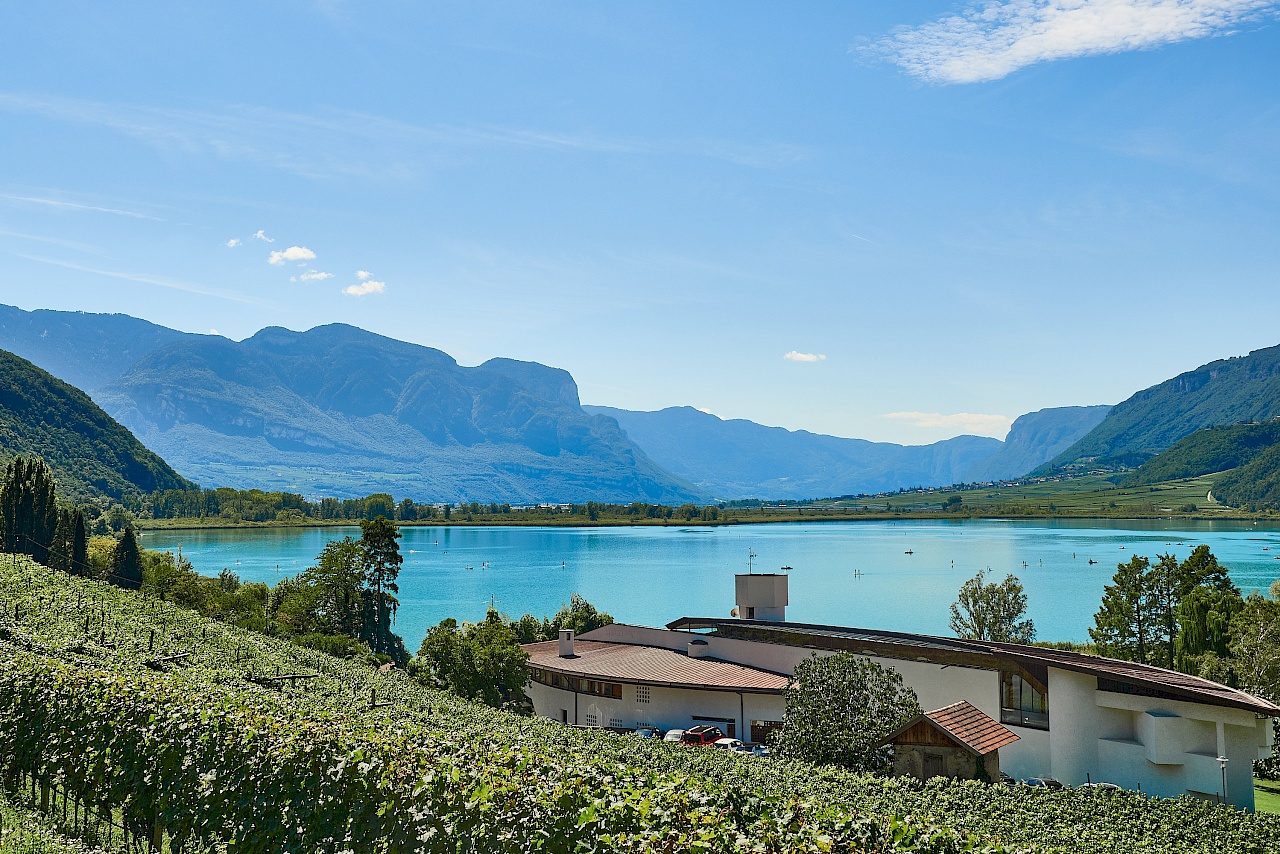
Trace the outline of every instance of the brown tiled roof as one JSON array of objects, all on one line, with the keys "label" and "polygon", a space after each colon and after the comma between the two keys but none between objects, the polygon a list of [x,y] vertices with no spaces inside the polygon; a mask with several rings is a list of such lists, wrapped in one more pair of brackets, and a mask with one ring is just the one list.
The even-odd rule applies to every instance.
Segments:
[{"label": "brown tiled roof", "polygon": [[558,653],[558,640],[522,645],[529,654],[529,666],[578,677],[635,684],[755,693],[780,693],[789,683],[788,677],[758,669],[710,658],[695,658],[667,649],[629,644],[579,640],[575,641],[573,658],[561,658]]},{"label": "brown tiled roof", "polygon": [[1100,689],[1139,694],[1152,694],[1166,698],[1246,710],[1267,716],[1280,717],[1280,706],[1247,693],[1208,680],[1149,665],[1035,646],[964,640],[896,632],[809,624],[736,619],[685,617],[667,624],[668,629],[714,629],[732,638],[754,633],[760,641],[851,651],[873,656],[950,663],[966,661],[975,666],[1003,669],[1017,667],[1053,667],[1092,675],[1100,679]]},{"label": "brown tiled roof", "polygon": [[1020,737],[967,701],[960,701],[937,710],[925,713],[923,717],[927,718],[954,738],[981,756],[1017,741]]}]

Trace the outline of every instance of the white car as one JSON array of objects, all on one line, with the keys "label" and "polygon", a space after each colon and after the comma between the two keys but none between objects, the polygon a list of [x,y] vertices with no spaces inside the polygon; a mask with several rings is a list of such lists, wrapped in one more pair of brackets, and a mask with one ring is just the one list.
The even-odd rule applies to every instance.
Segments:
[{"label": "white car", "polygon": [[681,743],[685,731],[681,729],[673,729],[668,731],[663,738],[663,741],[669,743]]},{"label": "white car", "polygon": [[752,753],[751,748],[739,739],[730,737],[725,737],[714,742],[712,746],[732,752],[737,753]]}]

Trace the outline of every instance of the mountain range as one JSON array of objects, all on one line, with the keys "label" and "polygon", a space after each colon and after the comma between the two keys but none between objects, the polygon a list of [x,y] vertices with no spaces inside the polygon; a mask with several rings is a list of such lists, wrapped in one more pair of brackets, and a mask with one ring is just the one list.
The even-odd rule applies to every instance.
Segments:
[{"label": "mountain range", "polygon": [[1100,422],[1110,408],[1105,406],[1046,409],[1017,418],[1004,442],[990,437],[962,436],[925,445],[913,446],[831,436],[764,426],[741,418],[726,420],[690,407],[673,407],[653,412],[631,411],[600,406],[585,406],[587,411],[612,417],[659,465],[720,498],[760,497],[794,499],[888,491],[917,486],[943,486],[958,483],[1012,478],[1022,476],[1059,452]]},{"label": "mountain range", "polygon": [[577,386],[568,372],[535,363],[496,358],[475,367],[463,367],[442,351],[377,335],[340,323],[299,333],[271,326],[238,343],[216,335],[184,333],[128,316],[0,308],[0,344],[90,394],[94,400],[185,476],[204,485],[286,490],[339,497],[387,491],[421,500],[691,502],[738,498],[805,498],[1016,477],[1047,461],[1103,420],[1109,407],[1067,407],[1031,413],[1016,420],[1006,441],[966,435],[928,445],[908,446],[828,436],[718,418],[684,406],[650,413],[580,405]]},{"label": "mountain range", "polygon": [[1043,467],[1045,471],[1090,467],[1137,466],[1191,434],[1206,427],[1268,421],[1280,415],[1280,346],[1253,351],[1245,356],[1214,361],[1143,390],[1114,407],[1098,425]]},{"label": "mountain range", "polygon": [[12,353],[0,349],[0,457],[6,462],[16,455],[41,457],[52,468],[62,498],[83,499],[106,495],[118,499],[127,494],[147,493],[160,489],[186,488],[193,486],[92,401],[87,395]]}]

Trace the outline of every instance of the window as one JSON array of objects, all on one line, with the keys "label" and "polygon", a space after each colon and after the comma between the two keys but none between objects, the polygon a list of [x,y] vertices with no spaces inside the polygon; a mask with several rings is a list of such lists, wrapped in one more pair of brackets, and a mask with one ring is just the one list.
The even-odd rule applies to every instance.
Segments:
[{"label": "window", "polygon": [[1018,673],[1001,672],[1001,723],[1047,730],[1049,726],[1047,695],[1038,690]]},{"label": "window", "polygon": [[622,719],[618,718],[611,718],[609,726],[612,728],[619,729],[623,728],[624,724]]},{"label": "window", "polygon": [[639,685],[641,686],[636,686],[636,703],[649,703],[651,698],[650,695],[650,686]]},{"label": "window", "polygon": [[621,684],[587,680],[585,684],[584,692],[614,699],[622,699],[622,688]]},{"label": "window", "polygon": [[588,711],[585,716],[585,722],[587,726],[593,727],[599,725],[599,716],[593,711]]}]

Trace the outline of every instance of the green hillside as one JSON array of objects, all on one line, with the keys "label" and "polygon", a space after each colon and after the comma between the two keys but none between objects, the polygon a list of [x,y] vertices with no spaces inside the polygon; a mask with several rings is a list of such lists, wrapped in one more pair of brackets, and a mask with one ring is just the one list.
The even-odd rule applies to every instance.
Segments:
[{"label": "green hillside", "polygon": [[16,455],[41,457],[54,471],[61,495],[73,498],[87,498],[102,495],[119,498],[127,494],[149,493],[158,489],[188,488],[193,485],[175,472],[166,462],[143,446],[127,429],[115,421],[83,393],[12,353],[0,349],[0,460],[6,461]]},{"label": "green hillside", "polygon": [[[24,559],[0,562],[0,751],[22,791],[31,791],[31,771],[60,783],[52,792],[54,810],[67,792],[128,821],[145,839],[158,831],[171,850],[221,846],[238,827],[237,851],[552,851],[623,850],[637,852],[854,851],[996,854],[1007,851],[1174,854],[1260,854],[1280,847],[1280,820],[1189,799],[1159,800],[1128,792],[1038,789],[943,780],[890,779],[833,768],[682,747],[500,712],[422,687],[398,671],[386,673],[199,616],[150,597],[49,570]],[[277,677],[304,676],[300,685]]]},{"label": "green hillside", "polygon": [[1182,439],[1170,448],[1147,461],[1120,481],[1125,487],[1145,485],[1227,471],[1245,465],[1270,448],[1280,443],[1280,420],[1262,424],[1242,424],[1205,428]]},{"label": "green hillside", "polygon": [[1255,512],[1280,508],[1280,444],[1276,444],[1260,453],[1249,462],[1225,474],[1215,482],[1213,496],[1220,502]]},{"label": "green hillside", "polygon": [[1280,415],[1280,346],[1250,352],[1247,356],[1212,362],[1139,392],[1116,406],[1100,424],[1043,468],[1045,472],[1077,466],[1100,467],[1119,465],[1137,466],[1191,434],[1206,427],[1251,422],[1266,422]]}]

